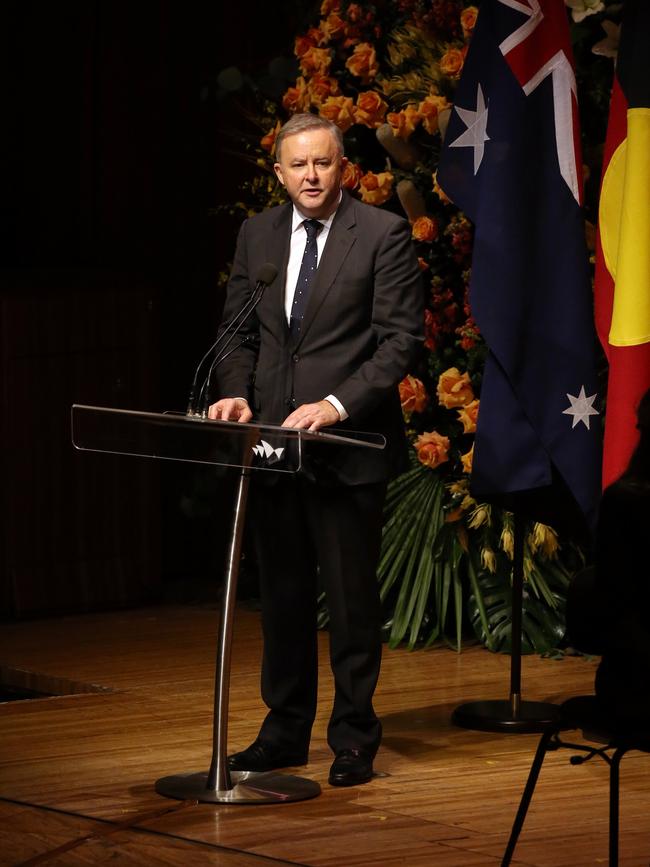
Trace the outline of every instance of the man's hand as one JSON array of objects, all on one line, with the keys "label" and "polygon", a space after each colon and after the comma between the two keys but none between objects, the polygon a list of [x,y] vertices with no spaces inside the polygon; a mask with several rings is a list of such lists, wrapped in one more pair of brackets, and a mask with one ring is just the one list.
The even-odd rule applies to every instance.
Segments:
[{"label": "man's hand", "polygon": [[301,405],[288,416],[281,425],[284,427],[299,429],[306,429],[310,431],[316,431],[323,427],[334,424],[340,420],[340,416],[337,410],[329,401],[324,399],[316,403],[306,404]]},{"label": "man's hand", "polygon": [[224,398],[209,406],[208,417],[214,420],[225,420],[236,421],[242,423],[252,420],[253,414],[246,400],[242,398]]}]

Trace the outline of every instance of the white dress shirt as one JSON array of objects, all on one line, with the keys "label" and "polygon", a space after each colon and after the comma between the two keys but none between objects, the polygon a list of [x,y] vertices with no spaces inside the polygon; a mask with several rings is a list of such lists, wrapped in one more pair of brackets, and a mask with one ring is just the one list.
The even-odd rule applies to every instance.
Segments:
[{"label": "white dress shirt", "polygon": [[[285,287],[285,313],[288,324],[290,322],[291,314],[296,287],[307,240],[307,235],[304,225],[305,220],[310,219],[302,214],[294,205],[293,209],[290,248]],[[323,226],[317,237],[317,261],[320,262],[336,211],[334,211],[327,219],[318,221]],[[348,415],[344,407],[334,395],[331,394],[325,397],[337,410],[342,421],[346,419]]]}]

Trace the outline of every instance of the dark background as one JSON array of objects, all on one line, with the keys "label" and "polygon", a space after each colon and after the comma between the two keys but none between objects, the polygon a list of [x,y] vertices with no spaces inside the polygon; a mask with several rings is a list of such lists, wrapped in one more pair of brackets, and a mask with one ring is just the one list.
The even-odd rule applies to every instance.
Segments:
[{"label": "dark background", "polygon": [[241,198],[240,186],[252,171],[245,161],[232,155],[235,131],[254,132],[241,109],[254,106],[251,90],[225,93],[221,71],[234,66],[250,80],[278,90],[285,84],[268,72],[290,65],[294,36],[310,22],[315,4],[252,2],[233,4],[200,0],[60,0],[21,0],[0,6],[3,61],[3,190],[0,200],[0,469],[2,479],[0,549],[0,617],[17,618],[193,597],[222,570],[231,484],[209,471],[75,452],[70,445],[69,409],[72,402],[149,410],[184,409],[195,364],[213,339],[223,300],[216,278],[232,256],[238,220],[210,210]]}]

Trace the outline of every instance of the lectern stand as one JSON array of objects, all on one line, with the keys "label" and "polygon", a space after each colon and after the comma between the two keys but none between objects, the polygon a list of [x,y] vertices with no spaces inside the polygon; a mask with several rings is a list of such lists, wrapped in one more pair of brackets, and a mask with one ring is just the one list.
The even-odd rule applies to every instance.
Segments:
[{"label": "lectern stand", "polygon": [[321,792],[318,783],[301,777],[278,773],[230,772],[227,763],[227,734],[232,633],[238,574],[249,481],[252,472],[297,473],[302,467],[305,443],[310,442],[310,448],[333,446],[382,449],[385,444],[382,436],[345,431],[344,435],[319,431],[314,433],[269,425],[216,421],[173,413],[162,414],[82,405],[72,405],[72,439],[75,449],[225,467],[239,468],[240,472],[236,496],[220,616],[215,678],[212,762],[207,772],[182,773],[158,779],[154,787],[159,794],[176,799],[195,799],[202,802],[237,804],[265,804],[303,800],[315,797]]}]

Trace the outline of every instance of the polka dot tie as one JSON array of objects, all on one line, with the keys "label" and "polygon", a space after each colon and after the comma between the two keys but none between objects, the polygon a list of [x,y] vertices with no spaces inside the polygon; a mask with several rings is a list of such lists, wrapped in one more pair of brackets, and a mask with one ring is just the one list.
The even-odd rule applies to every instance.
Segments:
[{"label": "polka dot tie", "polygon": [[295,338],[299,337],[303,319],[306,309],[311,289],[316,273],[318,261],[317,236],[323,226],[319,221],[313,219],[302,222],[307,234],[307,239],[293,300],[291,311],[290,324],[291,336]]}]

